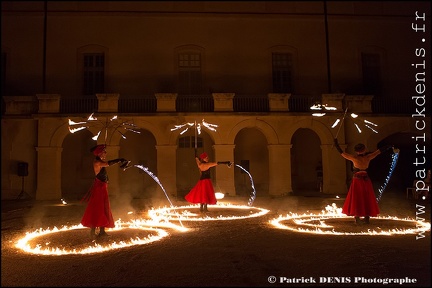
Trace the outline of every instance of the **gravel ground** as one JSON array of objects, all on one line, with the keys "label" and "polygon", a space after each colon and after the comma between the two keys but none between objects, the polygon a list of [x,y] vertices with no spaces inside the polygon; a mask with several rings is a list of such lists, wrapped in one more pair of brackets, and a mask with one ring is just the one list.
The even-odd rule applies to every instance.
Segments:
[{"label": "gravel ground", "polygon": [[[189,229],[185,232],[170,228],[162,228],[169,234],[158,241],[90,254],[43,255],[26,252],[15,247],[17,240],[39,228],[48,229],[79,224],[85,208],[84,204],[78,203],[65,204],[50,202],[26,200],[2,201],[2,248],[1,287],[57,287],[62,286],[87,287],[91,286],[120,287],[268,287],[306,286],[375,287],[379,286],[396,287],[431,287],[431,244],[430,231],[407,234],[379,235],[380,231],[397,231],[403,229],[416,229],[416,222],[390,218],[386,219],[371,218],[371,224],[355,225],[352,218],[328,219],[325,224],[332,225],[334,233],[305,233],[298,229],[299,225],[287,220],[280,223],[294,228],[290,230],[276,228],[268,221],[292,213],[318,214],[334,202],[337,207],[342,207],[344,199],[311,195],[313,196],[257,197],[249,209],[227,209],[211,205],[206,216],[215,221],[174,221],[178,225]],[[87,229],[76,229],[43,235],[28,243],[33,250],[38,245],[78,251],[90,245],[98,244],[104,246],[137,237],[152,237],[156,232],[137,229],[109,230],[111,237],[91,240]],[[380,201],[381,216],[404,218],[422,217],[430,224],[430,201],[406,199],[404,194],[388,193]],[[136,199],[127,204],[112,199],[113,218],[125,220],[140,218],[148,219],[148,210],[166,206],[166,199]],[[236,197],[219,201],[246,206],[248,199]],[[268,213],[259,217],[245,218],[260,210],[256,208],[268,209]],[[189,205],[185,201],[175,200],[173,206]],[[227,221],[214,219],[221,216],[236,218]],[[379,231],[374,234],[358,234],[365,231]],[[198,208],[192,208],[189,212],[199,214]],[[318,224],[319,220],[311,220],[311,224]],[[272,275],[276,282],[271,284]],[[406,282],[384,284],[386,282]]]}]

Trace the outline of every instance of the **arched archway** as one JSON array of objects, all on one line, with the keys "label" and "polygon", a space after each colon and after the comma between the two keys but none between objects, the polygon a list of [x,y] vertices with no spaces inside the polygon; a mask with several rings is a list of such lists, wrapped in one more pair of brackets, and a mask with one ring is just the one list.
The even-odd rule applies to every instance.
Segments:
[{"label": "arched archway", "polygon": [[89,130],[84,130],[79,133],[73,134],[67,134],[63,142],[63,147],[61,159],[61,185],[62,197],[66,200],[74,201],[82,199],[89,189],[94,179],[94,173],[92,167],[92,162],[94,157],[90,151],[93,146],[96,145],[95,141],[91,139],[92,134]]},{"label": "arched archway", "polygon": [[317,167],[322,167],[322,154],[320,146],[320,139],[316,133],[313,130],[305,128],[298,128],[292,138],[291,160],[292,182],[292,186],[294,193],[302,193],[300,194],[315,192],[319,192],[319,188],[317,174]]},{"label": "arched archway", "polygon": [[127,132],[125,135],[127,139],[121,139],[119,156],[132,162],[131,163],[132,167],[124,171],[121,171],[119,176],[120,188],[120,195],[124,200],[129,199],[139,199],[150,198],[163,192],[159,190],[159,186],[151,176],[146,172],[133,165],[140,165],[149,169],[147,170],[155,175],[158,175],[157,166],[157,161],[156,140],[154,136],[150,131],[143,129],[139,129],[140,133]]},{"label": "arched archway", "polygon": [[[242,128],[237,134],[235,140],[234,162],[238,163],[252,175],[257,194],[258,195],[267,195],[269,191],[269,177],[268,173],[269,169],[269,155],[267,145],[268,145],[266,137],[261,131],[256,128]],[[236,194],[242,196],[249,196],[251,189],[251,182],[248,174],[240,169],[234,169],[234,175]]]}]

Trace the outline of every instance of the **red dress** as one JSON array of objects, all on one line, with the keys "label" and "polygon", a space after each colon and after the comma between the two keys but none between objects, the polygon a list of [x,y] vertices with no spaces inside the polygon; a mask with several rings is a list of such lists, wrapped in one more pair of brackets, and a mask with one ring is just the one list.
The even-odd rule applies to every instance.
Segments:
[{"label": "red dress", "polygon": [[207,171],[202,171],[200,179],[194,187],[190,191],[185,197],[186,200],[191,203],[210,204],[216,204],[217,202],[215,195],[214,189],[210,177],[210,170],[205,170]]},{"label": "red dress", "polygon": [[376,217],[380,213],[378,204],[375,195],[372,183],[366,171],[359,171],[354,174],[347,196],[341,212],[349,216],[355,216],[359,217],[364,216],[369,216]]},{"label": "red dress", "polygon": [[95,179],[92,186],[88,194],[89,195],[87,200],[88,202],[87,206],[81,221],[81,224],[86,227],[92,228],[99,227],[114,228],[115,225],[110,207],[108,192],[108,183],[96,178]]}]

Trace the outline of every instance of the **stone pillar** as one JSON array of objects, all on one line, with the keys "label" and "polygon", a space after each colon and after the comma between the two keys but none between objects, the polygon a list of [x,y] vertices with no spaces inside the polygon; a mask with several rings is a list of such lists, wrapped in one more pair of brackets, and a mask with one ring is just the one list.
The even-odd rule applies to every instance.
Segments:
[{"label": "stone pillar", "polygon": [[372,111],[372,104],[371,104],[373,97],[373,95],[348,95],[345,97],[346,107],[348,107],[349,112],[350,111],[351,111],[355,113],[371,113]]},{"label": "stone pillar", "polygon": [[344,111],[343,105],[343,101],[345,96],[345,94],[341,93],[335,93],[333,94],[322,94],[321,104],[330,107],[334,107],[337,109],[334,111]]},{"label": "stone pillar", "polygon": [[60,94],[36,94],[36,96],[39,102],[39,108],[38,113],[59,113],[60,109],[60,98],[61,98]]},{"label": "stone pillar", "polygon": [[118,102],[120,95],[117,93],[113,93],[111,94],[96,94],[96,96],[98,100],[98,112],[112,112],[117,113],[118,111]]},{"label": "stone pillar", "polygon": [[[216,178],[215,185],[216,189],[215,192],[220,192],[226,195],[233,196],[237,195],[235,189],[234,172],[235,168],[233,163],[230,169],[227,165],[220,165],[216,166]],[[215,153],[215,161],[230,161],[234,162],[234,149],[235,145],[213,145]]]},{"label": "stone pillar", "polygon": [[213,93],[212,96],[213,96],[214,104],[214,112],[223,111],[227,111],[232,112],[233,110],[233,99],[235,95],[235,93]]},{"label": "stone pillar", "polygon": [[156,93],[155,96],[157,100],[157,112],[175,112],[176,110],[176,99],[178,95],[177,93]]},{"label": "stone pillar", "polygon": [[269,157],[269,195],[275,196],[284,195],[292,192],[291,171],[291,152],[292,144],[288,144],[286,145],[268,145]]},{"label": "stone pillar", "polygon": [[[346,161],[333,146],[333,144],[321,144],[322,154],[323,178],[323,194],[333,194],[344,195],[347,193],[346,176]],[[340,144],[340,146],[344,151],[346,147],[345,144]]]},{"label": "stone pillar", "polygon": [[176,168],[176,155],[177,145],[156,145],[157,153],[157,176],[166,191],[167,194],[176,196],[178,195],[177,191]]},{"label": "stone pillar", "polygon": [[[114,198],[118,197],[122,195],[120,184],[120,173],[123,172],[119,167],[120,163],[119,163],[112,166],[107,167],[107,172],[109,180],[108,186],[108,190],[110,197]],[[112,160],[115,159],[120,158],[119,155],[120,146],[114,145],[107,145],[106,148],[107,153],[107,157],[106,161]],[[99,143],[97,144],[101,144],[103,143]]]},{"label": "stone pillar", "polygon": [[60,200],[62,196],[61,187],[61,155],[63,148],[61,147],[36,147],[37,155],[37,179],[36,200]]},{"label": "stone pillar", "polygon": [[269,110],[272,111],[289,111],[289,107],[288,102],[291,96],[290,92],[289,94],[273,93],[269,93],[268,95],[269,103]]}]

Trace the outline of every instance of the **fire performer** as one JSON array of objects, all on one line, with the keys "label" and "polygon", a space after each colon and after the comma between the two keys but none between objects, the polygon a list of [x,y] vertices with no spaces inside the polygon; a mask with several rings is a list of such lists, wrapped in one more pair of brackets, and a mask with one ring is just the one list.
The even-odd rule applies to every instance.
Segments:
[{"label": "fire performer", "polygon": [[81,221],[82,225],[90,228],[90,235],[93,240],[96,236],[95,232],[97,227],[99,228],[99,232],[98,236],[108,236],[104,228],[113,228],[115,227],[110,205],[108,190],[108,177],[105,166],[106,167],[119,163],[123,166],[129,164],[130,161],[122,158],[106,161],[107,152],[106,151],[106,145],[102,144],[93,147],[89,150],[96,156],[93,162],[93,168],[96,175],[93,184],[90,189],[81,201],[85,201],[88,202],[87,206]]},{"label": "fire performer", "polygon": [[369,224],[370,217],[376,217],[380,212],[378,204],[376,199],[372,182],[369,177],[367,171],[370,161],[380,154],[393,147],[391,145],[387,145],[378,149],[373,152],[366,152],[366,148],[364,144],[358,144],[353,148],[357,154],[353,155],[342,151],[339,145],[337,138],[335,138],[334,143],[336,148],[342,157],[352,162],[354,168],[354,172],[351,184],[345,201],[342,210],[343,213],[349,216],[354,216],[356,224],[360,224],[360,217],[364,217],[362,222]]},{"label": "fire performer", "polygon": [[186,200],[191,203],[200,203],[200,212],[208,212],[207,206],[208,204],[213,205],[217,203],[213,186],[212,182],[210,178],[210,168],[216,166],[220,164],[226,164],[229,168],[233,163],[229,161],[217,162],[209,162],[209,158],[206,152],[202,152],[199,157],[195,157],[196,163],[200,172],[200,178],[196,185],[195,185],[185,197]]}]

